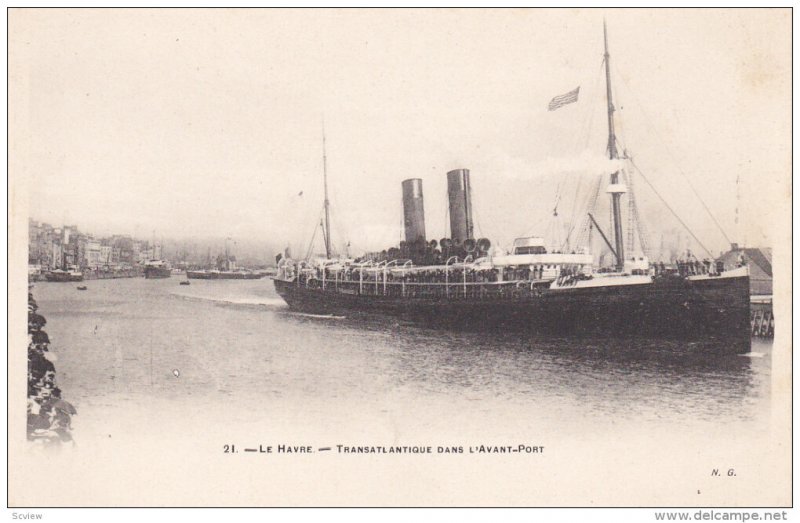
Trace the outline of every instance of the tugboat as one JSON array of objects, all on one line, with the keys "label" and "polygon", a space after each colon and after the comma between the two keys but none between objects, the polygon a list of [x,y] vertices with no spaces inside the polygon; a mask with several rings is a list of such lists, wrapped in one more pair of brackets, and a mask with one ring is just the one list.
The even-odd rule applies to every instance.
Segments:
[{"label": "tugboat", "polygon": [[[517,238],[508,253],[493,247],[487,238],[474,239],[469,169],[459,169],[447,172],[451,237],[426,242],[421,179],[404,180],[403,193],[406,241],[396,247],[358,259],[334,258],[331,247],[325,139],[323,130],[323,176],[325,189],[323,235],[326,257],[314,260],[279,259],[279,274],[273,278],[276,290],[292,310],[321,314],[378,313],[420,322],[488,329],[521,329],[565,335],[648,336],[703,342],[688,346],[728,353],[744,353],[750,351],[749,272],[746,266],[726,270],[709,262],[686,257],[675,268],[649,262],[646,256],[626,255],[620,199],[627,194],[630,221],[638,217],[633,192],[629,190],[627,165],[635,166],[625,153],[619,154],[615,129],[607,35],[604,24],[604,56],[608,128],[607,155],[615,170],[599,179],[586,213],[582,233],[589,239],[595,229],[613,257],[613,267],[596,268],[585,237],[583,246],[567,252],[548,252],[544,240],[538,237]],[[611,229],[607,235],[592,214],[603,180],[611,200]],[[552,100],[549,110],[577,100],[577,90]]]}]

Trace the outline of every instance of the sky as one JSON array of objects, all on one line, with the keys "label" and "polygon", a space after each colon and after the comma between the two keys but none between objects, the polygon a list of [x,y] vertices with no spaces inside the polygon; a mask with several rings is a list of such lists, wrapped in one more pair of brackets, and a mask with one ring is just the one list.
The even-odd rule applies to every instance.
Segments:
[{"label": "sky", "polygon": [[[388,248],[402,240],[401,180],[423,178],[428,238],[446,237],[446,171],[470,168],[477,233],[502,246],[525,234],[545,235],[550,228],[556,198],[562,220],[585,212],[574,205],[610,165],[604,158],[607,136],[602,68],[603,18],[607,20],[618,134],[644,175],[705,246],[717,253],[731,241],[766,247],[776,242],[775,223],[788,219],[791,189],[791,22],[789,10],[533,10],[168,10],[12,10],[9,19],[10,173],[14,188],[29,204],[16,207],[36,220],[77,225],[87,232],[175,238],[230,238],[280,249],[306,250],[322,213],[322,135],[325,128],[333,242],[340,252],[349,241],[352,251]],[[683,229],[646,182],[632,175],[641,214],[655,244],[661,235]],[[547,112],[551,98],[581,86],[579,103]],[[704,204],[722,227],[724,235],[707,214]]]}]

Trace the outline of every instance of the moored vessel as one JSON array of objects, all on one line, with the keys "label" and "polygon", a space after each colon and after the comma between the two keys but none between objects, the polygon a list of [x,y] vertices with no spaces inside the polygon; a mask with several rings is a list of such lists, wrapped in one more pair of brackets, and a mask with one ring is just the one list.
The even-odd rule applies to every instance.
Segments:
[{"label": "moored vessel", "polygon": [[84,277],[82,272],[76,268],[70,268],[68,269],[56,269],[49,271],[44,274],[46,281],[53,282],[78,282],[83,281]]},{"label": "moored vessel", "polygon": [[150,260],[144,264],[144,275],[146,279],[162,279],[171,277],[172,274],[172,270],[166,262],[162,260]]},{"label": "moored vessel", "polygon": [[193,279],[204,279],[208,280],[229,279],[260,279],[264,277],[264,274],[259,272],[241,269],[242,270],[219,270],[215,269],[207,270],[203,269],[201,270],[190,270],[186,272],[188,278]]},{"label": "moored vessel", "polygon": [[225,254],[217,257],[216,264],[211,268],[192,270],[186,270],[187,278],[192,279],[218,280],[223,279],[250,280],[263,278],[265,273],[238,267],[236,258],[230,255],[228,244],[228,239],[226,239]]}]

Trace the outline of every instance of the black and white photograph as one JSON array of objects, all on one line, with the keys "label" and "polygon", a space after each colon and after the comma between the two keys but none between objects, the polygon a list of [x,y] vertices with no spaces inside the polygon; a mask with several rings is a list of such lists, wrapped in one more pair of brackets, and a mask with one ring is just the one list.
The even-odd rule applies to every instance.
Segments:
[{"label": "black and white photograph", "polygon": [[792,11],[788,8],[477,8],[12,8],[8,10],[8,174],[9,182],[8,507],[545,507],[674,508],[672,517],[704,518],[701,508],[792,507],[791,207],[792,203]]}]

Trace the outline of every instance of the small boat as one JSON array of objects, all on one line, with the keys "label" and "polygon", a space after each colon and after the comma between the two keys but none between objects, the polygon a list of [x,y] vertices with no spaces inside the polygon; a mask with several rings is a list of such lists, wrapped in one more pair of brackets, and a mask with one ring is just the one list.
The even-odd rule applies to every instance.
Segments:
[{"label": "small boat", "polygon": [[187,280],[180,281],[179,285],[190,285],[190,282],[188,280]]},{"label": "small boat", "polygon": [[78,285],[77,290],[83,291],[87,290],[87,286],[79,286]]}]

